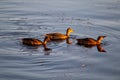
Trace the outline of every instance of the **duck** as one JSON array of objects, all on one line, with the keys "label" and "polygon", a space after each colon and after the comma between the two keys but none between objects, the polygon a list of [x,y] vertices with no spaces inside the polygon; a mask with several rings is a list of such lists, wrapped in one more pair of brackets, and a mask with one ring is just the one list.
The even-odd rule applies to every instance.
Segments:
[{"label": "duck", "polygon": [[101,44],[101,41],[107,36],[98,36],[97,40],[93,39],[94,38],[89,38],[77,39],[77,44],[84,45],[92,46],[93,44],[93,46],[96,45]]},{"label": "duck", "polygon": [[44,36],[49,36],[51,40],[64,40],[70,37],[70,33],[75,31],[73,29],[69,27],[68,29],[67,27],[66,34],[58,33],[60,32],[50,33],[49,33]]},{"label": "duck", "polygon": [[46,50],[51,50],[49,47],[48,49],[46,45],[47,43],[50,39],[49,37],[45,37],[43,43],[41,40],[34,38],[24,38],[23,37],[22,42],[24,45],[33,46],[38,46],[43,45],[45,51]]}]

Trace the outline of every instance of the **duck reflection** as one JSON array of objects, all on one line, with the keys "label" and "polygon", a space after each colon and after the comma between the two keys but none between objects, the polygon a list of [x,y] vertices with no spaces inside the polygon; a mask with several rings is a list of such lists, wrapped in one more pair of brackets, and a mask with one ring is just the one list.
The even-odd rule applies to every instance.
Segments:
[{"label": "duck reflection", "polygon": [[106,52],[106,51],[102,46],[102,44],[94,45],[92,45],[80,44],[77,43],[77,45],[84,46],[82,47],[88,48],[97,47],[97,50],[100,52]]},{"label": "duck reflection", "polygon": [[71,39],[69,38],[65,38],[67,39],[60,39],[62,40],[58,39],[54,40],[50,40],[47,42],[53,42],[57,44],[61,43],[65,41],[66,41],[67,44],[71,44],[73,42],[69,40]]}]

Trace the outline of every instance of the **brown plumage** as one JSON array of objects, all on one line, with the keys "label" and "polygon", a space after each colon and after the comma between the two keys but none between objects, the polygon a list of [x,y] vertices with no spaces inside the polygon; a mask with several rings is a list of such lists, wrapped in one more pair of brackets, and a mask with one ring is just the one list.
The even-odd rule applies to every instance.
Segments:
[{"label": "brown plumage", "polygon": [[43,43],[41,40],[34,38],[24,38],[22,39],[22,43],[29,46],[38,46],[43,45],[45,50],[50,50],[50,49],[46,47],[47,42],[51,39],[49,37],[45,37]]},{"label": "brown plumage", "polygon": [[37,46],[42,45],[43,42],[41,40],[33,38],[23,38],[22,41],[23,44],[33,46]]},{"label": "brown plumage", "polygon": [[86,45],[96,45],[101,44],[101,41],[107,36],[99,36],[97,40],[93,39],[94,38],[89,38],[77,39],[77,44]]},{"label": "brown plumage", "polygon": [[107,36],[100,36],[96,39],[98,40],[92,39],[94,38],[89,38],[77,39],[77,44],[83,46],[87,48],[91,48],[96,46],[99,52],[106,52],[104,48],[101,46],[101,41]]},{"label": "brown plumage", "polygon": [[66,32],[66,34],[58,33],[60,32],[46,34],[46,36],[50,37],[51,40],[64,40],[68,38],[69,38],[71,32],[74,32],[72,28],[68,28]]}]

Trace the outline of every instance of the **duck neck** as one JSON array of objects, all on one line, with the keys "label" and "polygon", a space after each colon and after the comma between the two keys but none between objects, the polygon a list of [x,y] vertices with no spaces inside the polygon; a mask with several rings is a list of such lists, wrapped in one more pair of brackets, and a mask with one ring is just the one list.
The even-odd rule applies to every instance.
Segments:
[{"label": "duck neck", "polygon": [[69,37],[70,33],[67,29],[66,34],[66,36]]},{"label": "duck neck", "polygon": [[49,38],[47,37],[44,38],[43,46],[46,48],[46,45],[49,40]]},{"label": "duck neck", "polygon": [[98,44],[100,44],[103,39],[99,37],[97,39]]}]

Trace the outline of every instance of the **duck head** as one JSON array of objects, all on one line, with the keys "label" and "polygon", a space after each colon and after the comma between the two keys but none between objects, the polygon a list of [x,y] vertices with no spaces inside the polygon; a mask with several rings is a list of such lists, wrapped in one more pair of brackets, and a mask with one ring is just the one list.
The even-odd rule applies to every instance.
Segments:
[{"label": "duck head", "polygon": [[66,36],[69,36],[71,32],[75,32],[74,31],[73,29],[69,27],[66,32]]},{"label": "duck head", "polygon": [[101,44],[101,41],[107,36],[99,36],[97,40],[99,44],[100,42]]}]

